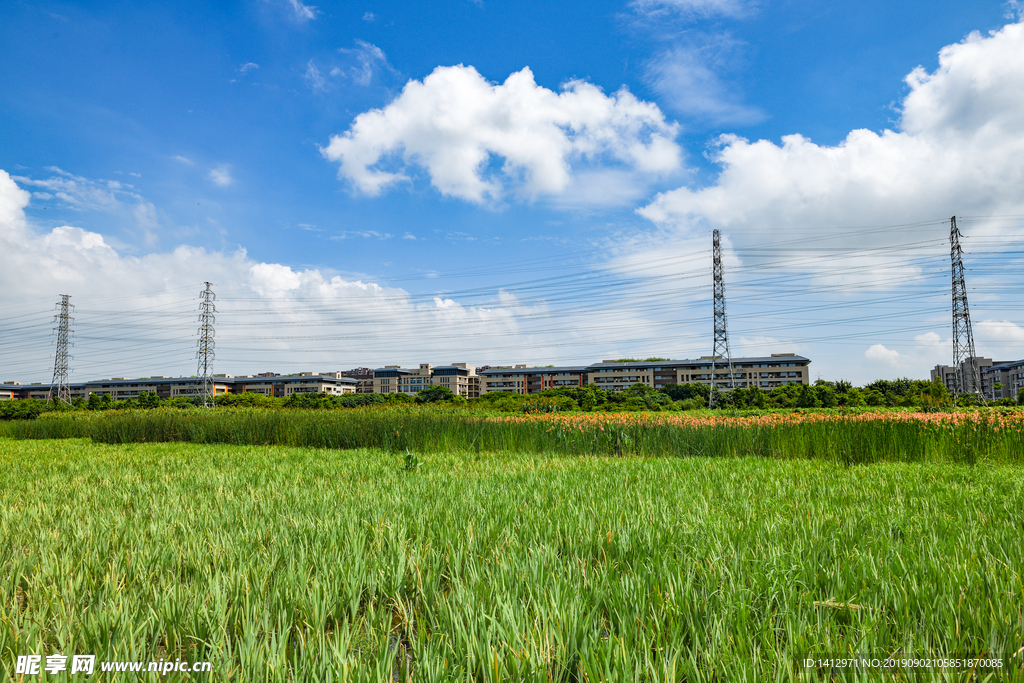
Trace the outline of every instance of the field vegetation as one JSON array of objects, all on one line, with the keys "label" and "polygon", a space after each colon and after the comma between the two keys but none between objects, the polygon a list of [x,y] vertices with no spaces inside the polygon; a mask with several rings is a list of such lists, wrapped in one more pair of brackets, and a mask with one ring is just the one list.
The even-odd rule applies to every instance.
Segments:
[{"label": "field vegetation", "polygon": [[587,388],[465,402],[439,391],[399,399],[377,395],[305,396],[283,401],[250,395],[224,396],[211,411],[147,395],[125,405],[100,398],[71,411],[24,400],[0,425],[0,678],[19,680],[10,670],[17,654],[95,653],[100,660],[210,660],[213,681],[696,681],[877,680],[877,672],[804,669],[803,658],[937,654],[1004,658],[1003,672],[889,671],[891,680],[1022,680],[1024,528],[1024,412],[1014,407],[954,407],[941,385],[904,385],[902,398],[873,406],[828,401],[827,386],[789,388],[761,407],[747,398],[712,412],[693,386],[655,392],[643,386],[614,395]]},{"label": "field vegetation", "polygon": [[503,452],[603,456],[668,456],[806,458],[849,464],[887,461],[1024,464],[1024,411],[990,409],[944,413],[879,411],[863,412],[822,411],[732,414],[706,411],[699,413],[543,413],[509,415],[435,406],[385,406],[346,410],[273,410],[249,409],[178,410],[167,408],[156,410],[51,413],[40,419],[0,422],[0,436],[35,439],[85,437],[101,443],[183,442],[297,446],[338,449],[375,448],[389,452],[458,453]]},{"label": "field vegetation", "polygon": [[[671,384],[656,390],[639,383],[624,391],[610,392],[593,385],[555,388],[528,395],[492,392],[468,401],[442,386],[433,386],[412,396],[403,393],[326,395],[322,393],[292,394],[285,398],[268,397],[258,393],[226,394],[215,397],[216,406],[274,409],[338,409],[377,406],[445,404],[479,411],[513,413],[556,412],[646,412],[703,410],[709,406],[710,388],[701,382],[681,385]],[[984,401],[971,394],[959,397],[956,407],[943,383],[905,379],[879,380],[859,389],[846,381],[818,381],[811,385],[790,384],[768,390],[755,387],[716,394],[714,405],[718,410],[747,410],[913,408],[928,412],[989,406],[1011,407],[1017,404],[1011,399]],[[70,406],[35,399],[0,402],[0,420],[31,419],[50,411],[80,411],[97,412],[168,407],[187,409],[197,407],[199,399],[184,397],[161,399],[153,392],[144,391],[138,397],[115,401],[109,394],[91,394],[88,399],[75,398]],[[1023,391],[1018,400],[1024,405]]]},{"label": "field vegetation", "polygon": [[[97,443],[84,439],[0,441],[0,678],[13,681],[14,654],[93,653],[106,660],[176,658],[213,661],[212,681],[715,681],[880,680],[876,672],[808,672],[800,662],[810,656],[959,654],[1008,657],[1002,673],[890,670],[889,680],[1019,680],[1021,647],[1024,546],[1020,543],[1024,490],[1018,466],[937,462],[842,464],[820,459],[747,457],[715,458],[581,457],[534,452],[349,450],[183,443]],[[576,424],[532,417],[476,421],[488,429],[524,429],[532,435],[578,430]],[[955,432],[965,426],[914,418],[857,424]],[[88,416],[79,422],[115,432],[125,415]],[[275,412],[225,412],[221,418],[246,434],[245,421]],[[650,429],[719,433],[720,425],[654,425]],[[610,416],[602,426],[629,435],[628,416]],[[804,419],[798,429],[828,429],[842,422]],[[374,420],[374,411],[331,411],[306,416],[362,415]],[[146,412],[146,421],[182,414],[169,410]]]}]

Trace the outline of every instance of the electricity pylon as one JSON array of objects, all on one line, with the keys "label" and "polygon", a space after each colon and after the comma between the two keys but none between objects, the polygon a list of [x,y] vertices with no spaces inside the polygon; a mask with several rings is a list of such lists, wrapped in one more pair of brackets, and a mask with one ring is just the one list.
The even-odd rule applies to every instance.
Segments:
[{"label": "electricity pylon", "polygon": [[216,310],[214,302],[216,297],[211,288],[211,283],[205,282],[206,288],[200,294],[198,339],[197,344],[198,348],[197,352],[198,364],[197,374],[200,385],[200,392],[203,408],[209,408],[214,407],[215,389],[211,373],[212,363],[215,357],[215,331],[214,327]]},{"label": "electricity pylon", "polygon": [[58,312],[54,317],[54,321],[58,325],[53,329],[56,333],[53,375],[49,389],[47,401],[56,399],[69,406],[71,401],[69,381],[69,348],[71,344],[69,339],[72,333],[70,329],[70,322],[74,319],[70,317],[70,310],[74,308],[69,302],[71,295],[63,294],[59,303],[55,306]]},{"label": "electricity pylon", "polygon": [[719,358],[727,359],[729,372],[730,388],[735,388],[735,383],[733,367],[728,341],[723,273],[721,259],[720,236],[719,229],[714,229],[713,234],[713,266],[714,326],[714,346],[711,365],[711,391],[709,397],[709,408],[714,406],[716,382],[716,365]]},{"label": "electricity pylon", "polygon": [[[981,379],[976,356],[966,290],[962,257],[962,250],[959,239],[961,235],[957,227],[955,215],[950,220],[950,231],[952,282],[953,346],[953,364],[955,371],[954,399],[962,393],[974,393],[981,397]],[[968,376],[965,377],[965,363]]]}]

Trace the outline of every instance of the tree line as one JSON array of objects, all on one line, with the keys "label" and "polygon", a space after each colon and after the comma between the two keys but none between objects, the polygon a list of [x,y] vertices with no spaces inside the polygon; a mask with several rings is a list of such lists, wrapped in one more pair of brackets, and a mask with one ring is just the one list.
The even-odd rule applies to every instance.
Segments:
[{"label": "tree line", "polygon": [[[608,391],[592,385],[554,388],[530,395],[494,392],[468,400],[441,386],[433,386],[412,396],[401,393],[378,394],[374,393],[333,395],[322,393],[294,393],[285,398],[270,397],[255,393],[223,394],[215,398],[216,406],[233,407],[327,409],[396,404],[434,404],[463,405],[501,412],[632,411],[694,410],[707,408],[712,391],[709,385],[697,383],[667,385],[659,390],[640,383],[620,392]],[[892,407],[917,408],[924,411],[949,410],[955,405],[943,382],[903,378],[895,380],[878,380],[859,388],[844,380],[831,381],[819,380],[812,385],[790,384],[767,390],[754,387],[715,392],[714,408],[731,410],[758,409]],[[154,392],[142,392],[138,397],[119,401],[106,394],[91,394],[88,399],[74,398],[70,405],[33,399],[0,402],[0,419],[31,419],[51,410],[103,411],[170,407],[188,409],[201,405],[201,398],[181,397],[162,399]],[[1016,404],[1012,399],[980,400],[972,393],[957,398],[956,406],[966,407],[985,405],[1007,406]],[[1017,404],[1024,405],[1024,391],[1020,391]]]}]

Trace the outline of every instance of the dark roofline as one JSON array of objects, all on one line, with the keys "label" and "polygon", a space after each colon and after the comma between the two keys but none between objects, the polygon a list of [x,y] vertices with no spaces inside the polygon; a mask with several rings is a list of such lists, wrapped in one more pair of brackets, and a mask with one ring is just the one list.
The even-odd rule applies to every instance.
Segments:
[{"label": "dark roofline", "polygon": [[563,366],[559,367],[538,367],[516,368],[492,368],[482,371],[477,374],[484,375],[509,374],[550,374],[554,373],[567,374],[582,374],[587,372],[588,366]]},{"label": "dark roofline", "polygon": [[[342,382],[358,384],[358,380],[351,377],[343,376],[339,378],[333,376],[321,375],[292,375],[288,376],[282,376],[274,378],[243,378],[257,381],[272,381],[276,383],[280,383],[292,381],[319,380],[324,380],[336,382]],[[240,382],[243,383],[256,383],[254,382]]]},{"label": "dark roofline", "polygon": [[[620,363],[610,363],[600,362],[585,366],[538,367],[513,368],[509,367],[504,368],[494,367],[477,372],[481,375],[510,374],[571,373],[582,373],[599,369],[620,369],[666,367],[689,367],[710,365],[711,358],[656,361],[643,361]],[[732,359],[732,365],[758,363],[770,364],[793,363],[802,363],[809,364],[812,360],[798,355],[786,356],[750,357],[737,357]],[[728,364],[724,359],[717,359],[716,365]]]},{"label": "dark roofline", "polygon": [[[358,384],[358,380],[348,377],[337,378],[325,375],[295,375],[291,376],[265,377],[235,377],[231,378],[213,377],[212,381],[216,384],[224,384],[228,385],[237,384],[281,383],[298,381],[317,380]],[[102,379],[70,384],[71,387],[85,387],[91,385],[114,385],[121,386],[133,384],[148,384],[153,385],[186,383],[191,384],[202,380],[198,377],[173,377],[169,378],[144,378],[115,380],[111,379]],[[48,387],[52,385],[48,384],[10,385],[25,387]]]},{"label": "dark roofline", "polygon": [[1002,361],[982,369],[982,370],[1003,369],[1009,369],[1014,367],[1020,365],[1024,364],[1024,359],[1013,361]]},{"label": "dark roofline", "polygon": [[[674,367],[703,366],[711,363],[711,358],[704,358],[700,359],[689,359],[658,361],[644,361],[621,363],[596,363],[586,366],[587,370],[596,369],[619,368]],[[796,355],[790,356],[751,357],[733,357],[732,365],[754,363],[770,363],[775,364],[797,362],[811,363],[810,359]],[[729,363],[726,359],[716,359],[716,365]]]}]

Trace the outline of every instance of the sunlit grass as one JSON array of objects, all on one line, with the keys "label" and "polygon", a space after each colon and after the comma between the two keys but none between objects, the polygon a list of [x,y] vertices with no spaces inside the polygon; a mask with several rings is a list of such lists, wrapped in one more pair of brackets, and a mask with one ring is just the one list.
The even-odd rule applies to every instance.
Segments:
[{"label": "sunlit grass", "polygon": [[416,453],[424,464],[409,471],[398,453],[176,443],[104,445],[82,440],[0,442],[0,666],[8,679],[16,653],[93,653],[104,659],[183,658],[214,661],[214,680],[263,681],[405,680],[427,681],[610,680],[792,680],[802,674],[797,655],[872,652],[1011,653],[1022,646],[1024,490],[1019,467],[908,463],[843,466],[820,459],[579,457],[521,453]]}]

